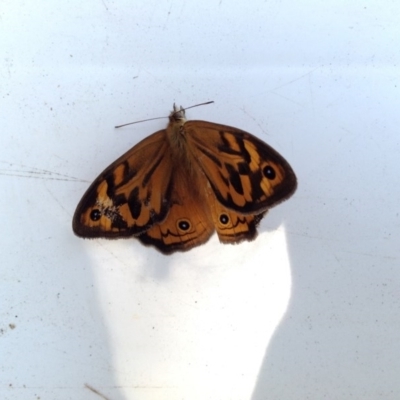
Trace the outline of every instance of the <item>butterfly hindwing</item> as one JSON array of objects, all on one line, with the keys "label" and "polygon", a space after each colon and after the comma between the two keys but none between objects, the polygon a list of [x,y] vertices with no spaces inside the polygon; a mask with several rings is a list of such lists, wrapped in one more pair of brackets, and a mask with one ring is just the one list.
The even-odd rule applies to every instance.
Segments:
[{"label": "butterfly hindwing", "polygon": [[201,175],[195,179],[198,186],[193,186],[191,192],[186,189],[190,186],[190,181],[182,168],[174,171],[172,186],[173,187],[170,207],[169,212],[166,218],[162,223],[153,225],[152,227],[138,236],[139,241],[147,245],[152,245],[165,254],[169,254],[176,251],[186,251],[207,241],[215,230],[209,206],[204,189],[207,184],[205,177]]},{"label": "butterfly hindwing", "polygon": [[218,235],[220,242],[225,243],[239,243],[245,240],[251,241],[257,237],[257,226],[265,214],[266,211],[256,215],[246,214],[248,215],[241,214],[236,211],[224,207],[216,198],[214,193],[210,187],[208,200],[214,224],[215,229]]},{"label": "butterfly hindwing", "polygon": [[258,215],[244,215],[223,206],[216,198],[212,189],[204,176],[197,177],[198,191],[194,186],[192,192],[188,193],[186,179],[179,173],[174,173],[173,196],[169,213],[165,220],[161,224],[156,224],[137,237],[143,244],[156,246],[163,254],[169,254],[175,251],[186,251],[207,241],[215,229],[221,243],[239,243],[244,240],[253,240],[257,235],[257,227],[265,212]]}]

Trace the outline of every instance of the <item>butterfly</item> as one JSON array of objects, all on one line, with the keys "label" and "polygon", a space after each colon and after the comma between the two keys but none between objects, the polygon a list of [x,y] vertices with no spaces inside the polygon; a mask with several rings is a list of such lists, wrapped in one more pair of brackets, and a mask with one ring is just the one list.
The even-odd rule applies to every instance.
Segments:
[{"label": "butterfly", "polygon": [[221,243],[238,243],[244,240],[252,240],[256,237],[258,224],[269,209],[291,196],[296,191],[297,183],[295,174],[286,160],[271,147],[253,135],[237,128],[199,120],[186,121],[185,110],[174,105],[167,128],[156,132],[145,138],[105,169],[87,190],[77,207],[73,219],[73,230],[76,235],[85,238],[108,238],[137,237],[143,244],[154,246],[165,255],[178,251],[186,251],[207,241],[216,230]]}]

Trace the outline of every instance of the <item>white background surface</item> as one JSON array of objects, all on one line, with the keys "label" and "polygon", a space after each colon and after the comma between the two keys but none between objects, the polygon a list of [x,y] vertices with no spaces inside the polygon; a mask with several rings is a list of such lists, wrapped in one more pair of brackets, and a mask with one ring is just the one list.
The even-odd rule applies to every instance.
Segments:
[{"label": "white background surface", "polygon": [[[0,202],[2,211],[0,289],[0,398],[5,399],[30,399],[189,400],[398,399],[400,391],[399,132],[399,74],[400,2],[394,1],[186,1],[7,1],[0,6],[1,90]],[[261,225],[258,240],[238,246],[221,246],[215,237],[205,245],[187,253],[164,256],[134,240],[112,241],[79,239],[72,234],[71,221],[75,207],[91,181],[118,156],[147,135],[165,126],[167,120],[154,121],[115,131],[116,124],[168,114],[174,101],[185,106],[213,99],[216,104],[189,110],[187,117],[222,123],[248,130],[272,145],[287,158],[298,175],[299,187],[294,197],[270,212]]]}]

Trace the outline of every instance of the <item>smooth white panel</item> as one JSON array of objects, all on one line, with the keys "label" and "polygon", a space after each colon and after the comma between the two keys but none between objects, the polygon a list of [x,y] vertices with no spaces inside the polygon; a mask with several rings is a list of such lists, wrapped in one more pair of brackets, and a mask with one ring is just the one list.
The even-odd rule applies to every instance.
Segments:
[{"label": "smooth white panel", "polygon": [[[4,0],[0,9],[1,79],[0,205],[2,211],[0,287],[0,397],[4,399],[94,399],[245,400],[398,399],[400,366],[399,169],[399,12],[398,1],[208,1],[44,1]],[[186,106],[213,99],[215,104],[190,110],[186,116],[231,125],[247,130],[271,144],[289,160],[298,175],[299,188],[294,197],[270,212],[261,225],[258,240],[238,246],[221,246],[216,238],[191,252],[166,257],[134,241],[81,240],[72,234],[71,221],[75,207],[89,184],[106,166],[133,145],[168,122],[158,120],[115,131],[114,125],[168,114],[174,102]]]}]

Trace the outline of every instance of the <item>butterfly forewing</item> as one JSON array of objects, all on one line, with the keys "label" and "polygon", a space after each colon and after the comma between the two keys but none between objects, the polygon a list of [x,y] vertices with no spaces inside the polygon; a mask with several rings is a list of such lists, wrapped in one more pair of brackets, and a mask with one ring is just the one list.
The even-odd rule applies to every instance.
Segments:
[{"label": "butterfly forewing", "polygon": [[171,154],[168,150],[168,143],[165,137],[165,130],[155,133],[135,146],[112,164],[97,178],[84,195],[75,212],[73,220],[73,229],[78,236],[87,237],[104,237],[109,238],[136,235],[148,229],[153,225],[165,219],[168,212],[172,188],[172,169]]},{"label": "butterfly forewing", "polygon": [[188,121],[184,126],[193,156],[198,162],[199,167],[205,174],[219,202],[228,208],[243,214],[258,214],[270,208],[289,197],[296,189],[296,178],[292,169],[285,159],[271,147],[254,136],[237,128],[201,121]]}]

